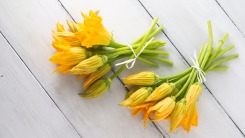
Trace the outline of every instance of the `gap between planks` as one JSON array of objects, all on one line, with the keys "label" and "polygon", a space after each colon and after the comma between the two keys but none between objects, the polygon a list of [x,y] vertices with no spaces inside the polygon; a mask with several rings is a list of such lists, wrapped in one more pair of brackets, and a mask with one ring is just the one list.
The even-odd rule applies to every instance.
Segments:
[{"label": "gap between planks", "polygon": [[226,15],[229,19],[234,25],[237,29],[242,35],[245,39],[245,36],[242,32],[237,26],[234,21],[233,21],[229,15],[221,5],[217,0],[215,0],[215,1],[222,10]]},{"label": "gap between planks", "polygon": [[[207,85],[203,83],[203,84],[207,90],[212,96],[218,104],[226,114],[232,122],[244,137],[245,137],[245,134],[243,132],[238,126],[229,114],[224,108],[222,105],[213,94],[211,91],[207,86]],[[164,31],[162,29],[162,33],[168,38],[170,42],[178,52],[187,64],[191,67],[191,66],[184,56],[181,53],[175,45]],[[241,31],[237,28],[236,24],[235,24],[224,10],[216,0],[217,3],[225,13],[231,21],[243,36],[244,38],[244,36]],[[153,17],[143,4],[140,0],[138,0],[138,1],[145,10],[149,16],[153,19],[154,19]],[[158,24],[157,24],[158,26],[160,25]]]},{"label": "gap between planks", "polygon": [[49,94],[47,91],[37,78],[30,69],[24,61],[17,52],[12,45],[8,40],[4,34],[3,35],[2,31],[0,31],[1,36],[5,39],[8,44],[14,52],[19,58],[22,62],[26,68],[27,68],[30,73],[41,87],[45,92],[47,95],[51,100],[60,112],[65,119],[66,121],[67,119],[68,124],[72,125],[71,126],[77,134],[79,137],[83,138],[78,132],[75,128],[71,123],[70,121],[64,114],[56,103],[53,99]]}]

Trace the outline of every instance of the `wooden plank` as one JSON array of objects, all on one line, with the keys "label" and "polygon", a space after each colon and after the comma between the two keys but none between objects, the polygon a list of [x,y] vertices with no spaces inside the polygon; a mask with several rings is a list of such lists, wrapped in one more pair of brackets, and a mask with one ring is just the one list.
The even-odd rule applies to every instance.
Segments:
[{"label": "wooden plank", "polygon": [[[89,11],[90,9],[97,10],[101,10],[100,15],[102,15],[104,23],[109,30],[113,30],[115,39],[123,42],[128,43],[135,39],[142,34],[149,25],[152,20],[140,4],[136,1],[125,0],[123,1],[113,1],[109,0],[101,1],[83,1],[77,0],[71,1],[65,0],[61,0],[62,3],[68,11],[73,17],[77,21],[81,21],[80,10]],[[188,134],[181,129],[180,129],[175,133],[168,133],[169,125],[165,123],[161,122],[157,125],[166,137],[243,137],[239,131],[229,118],[227,115],[214,98],[207,90],[204,90],[199,103],[198,104],[200,115],[200,124],[198,128],[193,128],[193,130]],[[175,62],[174,68],[162,66],[158,69],[151,68],[137,62],[137,66],[130,70],[124,72],[121,76],[127,76],[127,75],[141,71],[149,70],[153,70],[160,75],[170,75],[176,73],[183,70],[188,67],[183,60],[176,50],[168,40],[167,45],[167,50],[171,52],[172,56],[169,58]],[[201,27],[203,35],[198,34],[198,44],[196,41],[196,48],[200,47],[207,39],[206,26],[206,20],[204,20]],[[180,49],[181,53],[192,54],[194,46],[193,45],[189,46],[190,43],[180,43],[185,45],[178,46],[182,48]],[[163,13],[161,9],[163,5],[168,5],[168,3],[172,4],[173,2],[167,1],[163,4],[159,1],[156,7],[149,7],[146,9],[151,10],[157,7],[157,12]],[[180,31],[184,30],[182,25],[182,28],[178,28],[179,33],[174,35],[182,36],[181,40],[188,39],[187,32],[183,35]],[[164,11],[164,15],[173,14],[173,7],[169,7],[168,9]],[[168,25],[161,21],[165,19],[162,13],[160,16],[160,20],[162,25],[166,26],[166,31],[169,31]],[[227,73],[222,76],[218,77],[228,78]],[[171,18],[180,18],[182,14],[179,13],[180,15]],[[190,18],[190,20],[194,21],[200,18]],[[238,61],[234,61],[232,65],[236,66]],[[147,3],[156,3],[156,1],[147,1]],[[215,29],[215,36],[220,30]],[[196,24],[192,22],[188,22],[191,26]],[[160,36],[165,40],[167,40],[166,36]],[[191,12],[197,12],[200,10],[196,9]],[[178,11],[178,7],[182,7],[179,4],[175,12]],[[198,7],[201,4],[195,3]],[[181,20],[183,22],[176,22],[180,24],[185,21]],[[211,77],[216,74],[213,74],[208,77]],[[218,73],[217,75],[213,77],[217,80],[215,77],[219,75]],[[172,40],[177,41],[177,38]],[[212,80],[213,78],[209,78],[207,79]],[[187,49],[190,51],[184,50],[182,49]],[[232,73],[233,71],[227,72]],[[174,37],[173,33],[172,39]],[[218,81],[213,81],[216,83]],[[231,39],[233,40],[233,36]]]},{"label": "wooden plank", "polygon": [[242,33],[244,36],[245,34],[245,25],[244,27],[245,21],[245,15],[244,17],[245,9],[245,1],[243,0],[216,0],[218,4],[222,7],[225,12],[238,28]]},{"label": "wooden plank", "polygon": [[0,109],[1,112],[0,117],[0,137],[64,137],[80,137],[63,115],[32,75],[16,54],[0,33],[0,45],[1,49],[0,54]]},{"label": "wooden plank", "polygon": [[160,18],[160,23],[166,26],[165,32],[175,45],[182,53],[186,59],[190,62],[189,56],[193,53],[193,49],[199,50],[202,45],[208,40],[207,29],[207,25],[206,23],[209,18],[213,24],[213,30],[215,43],[216,45],[226,32],[229,32],[230,36],[227,43],[225,45],[227,46],[235,42],[236,47],[234,51],[239,52],[239,58],[228,63],[230,70],[226,72],[219,73],[215,72],[208,75],[206,84],[212,93],[219,102],[228,113],[231,118],[237,125],[240,128],[244,136],[245,128],[245,119],[244,121],[245,110],[241,110],[245,102],[241,97],[244,97],[245,95],[242,84],[245,84],[245,72],[243,71],[245,67],[245,51],[244,47],[245,43],[245,40],[243,36],[237,29],[234,25],[215,1],[210,0],[192,1],[184,1],[178,0],[172,1],[156,0],[151,2],[144,0],[142,0],[143,5],[145,6],[152,16],[156,17],[159,16]]},{"label": "wooden plank", "polygon": [[118,105],[124,98],[126,91],[123,85],[118,80],[114,80],[114,85],[111,87],[109,92],[98,98],[91,100],[83,99],[77,95],[82,91],[81,82],[76,79],[76,76],[56,74],[52,74],[52,71],[57,67],[48,61],[49,57],[55,52],[51,45],[52,38],[51,35],[51,30],[55,28],[55,24],[59,21],[65,24],[65,20],[70,18],[59,3],[58,1],[54,0],[53,1],[47,0],[25,0],[21,1],[9,0],[2,0],[0,6],[1,19],[0,28],[18,53],[36,77],[54,100],[71,123],[82,137],[105,137],[109,138],[120,137],[161,137],[160,133],[152,123],[149,123],[148,127],[145,131],[140,122],[141,117],[132,118],[130,112],[126,109],[119,108]]}]

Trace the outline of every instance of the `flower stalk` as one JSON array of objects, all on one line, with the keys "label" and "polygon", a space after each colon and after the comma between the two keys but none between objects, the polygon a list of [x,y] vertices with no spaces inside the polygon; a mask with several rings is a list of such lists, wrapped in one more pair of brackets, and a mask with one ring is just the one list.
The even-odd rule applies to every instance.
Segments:
[{"label": "flower stalk", "polygon": [[[174,63],[164,58],[169,55],[169,53],[161,49],[166,43],[165,41],[157,40],[152,39],[157,35],[163,30],[163,26],[157,27],[158,18],[154,19],[151,25],[145,33],[131,44],[132,50],[128,45],[119,43],[113,39],[113,35],[106,29],[102,23],[102,18],[98,14],[98,12],[89,11],[89,15],[82,13],[84,20],[82,23],[76,23],[72,21],[67,21],[68,27],[69,25],[69,30],[65,30],[65,27],[61,24],[57,22],[57,31],[52,31],[54,40],[53,43],[53,47],[58,51],[55,55],[50,58],[50,61],[58,65],[58,68],[54,72],[58,72],[78,75],[78,78],[87,78],[83,85],[84,89],[86,89],[86,93],[81,93],[80,95],[85,98],[94,98],[102,94],[107,91],[115,78],[126,68],[125,64],[120,67],[114,74],[108,77],[107,75],[113,66],[118,60],[125,59],[131,59],[136,58],[134,54],[138,55],[137,59],[141,61],[146,64],[153,66],[158,67],[158,64],[153,61],[160,61],[165,64],[171,65]],[[144,50],[142,52],[142,47],[146,46]],[[138,53],[141,52],[139,56]],[[151,42],[147,41],[151,40]]]},{"label": "flower stalk", "polygon": [[[192,61],[196,61],[193,66],[182,72],[175,75],[170,76],[166,77],[158,77],[158,81],[153,84],[146,84],[137,82],[137,76],[139,80],[149,79],[147,77],[143,77],[138,74],[133,74],[134,78],[132,82],[128,81],[131,77],[123,79],[124,83],[127,85],[133,85],[133,87],[149,87],[153,88],[153,92],[144,100],[135,105],[129,107],[127,108],[133,109],[133,114],[135,114],[135,110],[137,106],[138,114],[141,110],[144,115],[144,125],[145,127],[146,120],[145,116],[149,117],[154,114],[153,121],[159,121],[165,119],[170,118],[170,132],[173,132],[178,126],[183,126],[186,131],[189,132],[192,126],[198,126],[198,117],[197,108],[196,104],[200,95],[202,91],[202,82],[206,80],[205,78],[207,73],[211,71],[224,71],[228,69],[228,66],[221,65],[230,60],[237,58],[238,54],[228,56],[224,56],[225,53],[228,52],[234,48],[234,44],[225,48],[221,48],[224,44],[228,37],[228,33],[219,42],[217,48],[213,47],[213,38],[211,22],[208,20],[208,28],[209,40],[201,49],[197,57],[195,54],[195,59]],[[133,93],[131,89],[131,93]]]}]

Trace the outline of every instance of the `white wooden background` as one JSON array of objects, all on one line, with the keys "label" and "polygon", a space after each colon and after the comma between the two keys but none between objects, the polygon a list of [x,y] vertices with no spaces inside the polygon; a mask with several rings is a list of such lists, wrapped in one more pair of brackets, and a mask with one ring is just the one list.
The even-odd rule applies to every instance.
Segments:
[{"label": "white wooden background", "polygon": [[[245,136],[245,93],[243,89],[245,82],[245,1],[241,0],[144,0],[137,1],[133,0],[32,0],[0,0],[0,7],[0,130],[0,137],[55,137],[74,138],[78,137],[89,138],[153,138],[166,137],[177,138],[181,137],[204,138],[239,138]],[[159,24],[166,28],[158,37],[167,41],[166,50],[171,52],[170,60],[174,61],[174,67],[161,66],[159,69],[146,66],[139,62],[133,69],[124,71],[114,82],[109,92],[98,98],[90,100],[79,98],[78,93],[82,91],[81,82],[71,75],[51,74],[56,67],[47,60],[55,51],[51,46],[51,30],[55,28],[57,21],[64,23],[66,19],[78,21],[82,21],[80,11],[87,13],[90,9],[95,10],[100,10],[100,14],[103,18],[103,22],[108,30],[113,31],[115,39],[124,43],[129,43],[138,37],[149,27],[153,17],[160,17]],[[150,70],[154,71],[160,75],[169,75],[180,72],[190,66],[186,63],[190,61],[189,56],[194,49],[198,50],[207,40],[207,27],[206,22],[210,18],[213,25],[214,39],[216,43],[226,32],[231,33],[227,44],[235,43],[236,47],[234,50],[240,54],[239,58],[228,63],[230,70],[222,73],[210,73],[207,78],[206,87],[203,92],[198,103],[199,115],[199,126],[192,129],[190,133],[186,133],[181,127],[173,133],[169,133],[169,124],[167,120],[156,123],[149,122],[145,130],[141,120],[142,116],[131,117],[131,112],[126,108],[119,107],[118,104],[123,100],[126,90],[119,79],[124,76],[141,71]]]}]

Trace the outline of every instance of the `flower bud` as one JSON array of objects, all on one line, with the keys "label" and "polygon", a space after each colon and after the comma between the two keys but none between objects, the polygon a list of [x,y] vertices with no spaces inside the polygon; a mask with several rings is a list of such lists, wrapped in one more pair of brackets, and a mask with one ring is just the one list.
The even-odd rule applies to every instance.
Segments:
[{"label": "flower bud", "polygon": [[70,70],[69,73],[74,74],[89,74],[94,72],[105,63],[106,63],[108,59],[107,56],[103,55],[95,55],[91,57],[85,60],[84,60]]},{"label": "flower bud", "polygon": [[107,63],[108,64],[105,64],[96,70],[96,71],[89,75],[85,82],[83,83],[83,87],[86,88],[90,85],[95,81],[99,79],[106,74],[111,70],[111,66]]},{"label": "flower bud", "polygon": [[85,93],[78,94],[81,96],[87,98],[94,98],[99,96],[109,89],[111,83],[111,79],[107,78],[108,79],[101,79],[96,81],[91,85],[90,86]]},{"label": "flower bud", "polygon": [[159,100],[165,97],[170,94],[173,90],[174,86],[172,83],[163,83],[163,84],[156,88],[149,97],[146,97],[148,98],[144,101],[154,101]]},{"label": "flower bud", "polygon": [[182,98],[184,99],[182,99],[176,103],[175,107],[170,116],[170,132],[173,132],[180,124],[185,117],[186,115],[187,110],[186,109],[186,99]]},{"label": "flower bud", "polygon": [[202,85],[199,83],[194,83],[196,84],[192,84],[187,92],[186,98],[187,102],[186,101],[187,105],[187,108],[189,108],[189,106],[197,101],[199,96],[200,96],[200,95],[202,91]]},{"label": "flower bud", "polygon": [[155,114],[154,119],[153,117],[153,121],[159,121],[163,119],[166,119],[171,113],[174,109],[175,105],[175,97],[168,97],[164,99],[159,102],[155,105],[151,107],[148,111],[149,112],[156,111]]},{"label": "flower bud", "polygon": [[152,72],[142,72],[138,74],[135,74],[131,75],[126,78],[122,78],[122,79],[126,86],[135,85],[148,86],[152,85],[158,81],[159,79],[157,75],[156,75]]},{"label": "flower bud", "polygon": [[56,64],[65,65],[74,65],[79,63],[88,57],[91,56],[91,52],[90,52],[85,49],[81,47],[71,47],[70,50],[58,52],[53,55],[50,59],[50,61]]},{"label": "flower bud", "polygon": [[133,86],[127,93],[125,96],[125,99],[127,99],[135,92],[139,89],[141,88],[138,86]]},{"label": "flower bud", "polygon": [[127,106],[131,107],[129,106],[134,106],[141,103],[149,96],[153,89],[150,87],[143,87],[139,89],[135,92],[127,99],[118,105],[123,106]]}]

